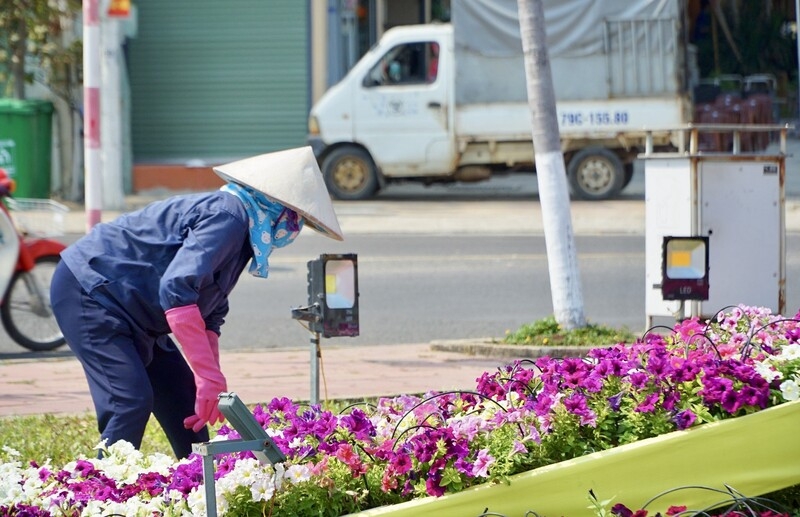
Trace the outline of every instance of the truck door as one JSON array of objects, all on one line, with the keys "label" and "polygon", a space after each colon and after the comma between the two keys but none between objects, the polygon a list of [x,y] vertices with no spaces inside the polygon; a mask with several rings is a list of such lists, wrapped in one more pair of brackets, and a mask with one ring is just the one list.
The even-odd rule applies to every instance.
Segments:
[{"label": "truck door", "polygon": [[445,174],[451,173],[454,149],[454,139],[449,121],[449,78],[452,71],[447,70],[446,60],[439,60],[440,44],[433,40],[399,44],[389,49],[364,77],[354,109],[354,139],[361,142],[368,148],[384,175],[392,177]]}]

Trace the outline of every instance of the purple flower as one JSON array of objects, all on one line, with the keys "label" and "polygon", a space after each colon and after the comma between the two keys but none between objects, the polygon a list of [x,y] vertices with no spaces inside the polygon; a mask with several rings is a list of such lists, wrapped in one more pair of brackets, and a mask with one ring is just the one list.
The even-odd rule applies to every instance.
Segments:
[{"label": "purple flower", "polygon": [[580,424],[592,426],[596,425],[596,414],[588,408],[585,396],[575,393],[564,399],[564,405],[568,412],[580,417]]},{"label": "purple flower", "polygon": [[609,406],[612,410],[616,412],[620,410],[622,398],[623,398],[624,392],[620,392],[615,395],[610,396],[607,400],[608,400]]},{"label": "purple flower", "polygon": [[674,409],[680,398],[679,393],[673,390],[663,393],[663,398],[661,404],[662,408],[667,411],[671,411]]},{"label": "purple flower", "polygon": [[561,364],[560,373],[562,377],[564,385],[570,387],[577,387],[585,377],[589,367],[581,358],[565,358]]},{"label": "purple flower", "polygon": [[672,363],[671,373],[669,375],[670,380],[677,383],[693,381],[697,376],[701,368],[694,362],[682,357],[674,357],[671,359]]},{"label": "purple flower", "polygon": [[642,413],[652,413],[655,411],[657,402],[658,402],[660,397],[659,393],[652,393],[647,395],[643,401],[635,407],[635,411]]},{"label": "purple flower", "polygon": [[445,494],[445,487],[440,486],[441,478],[441,472],[436,472],[431,474],[427,477],[426,484],[426,489],[429,496],[439,497]]},{"label": "purple flower", "polygon": [[692,426],[696,420],[696,415],[692,411],[688,410],[684,410],[676,414],[673,418],[673,420],[677,428],[680,430],[686,429]]},{"label": "purple flower", "polygon": [[641,389],[647,386],[650,378],[647,373],[641,371],[637,371],[632,373],[628,376],[628,380],[633,387],[637,389]]},{"label": "purple flower", "polygon": [[620,517],[633,517],[633,512],[624,505],[620,503],[616,503],[610,510],[612,515]]},{"label": "purple flower", "polygon": [[740,394],[733,390],[728,390],[722,394],[720,403],[723,409],[727,411],[732,414],[734,414],[743,406],[742,400]]},{"label": "purple flower", "polygon": [[399,453],[394,456],[391,460],[389,464],[394,473],[402,475],[408,473],[411,469],[413,465],[411,459],[409,455],[405,453]]},{"label": "purple flower", "polygon": [[374,426],[365,413],[359,409],[354,409],[350,414],[345,416],[340,419],[340,422],[344,428],[353,433],[356,439],[363,440],[367,440],[377,434]]}]

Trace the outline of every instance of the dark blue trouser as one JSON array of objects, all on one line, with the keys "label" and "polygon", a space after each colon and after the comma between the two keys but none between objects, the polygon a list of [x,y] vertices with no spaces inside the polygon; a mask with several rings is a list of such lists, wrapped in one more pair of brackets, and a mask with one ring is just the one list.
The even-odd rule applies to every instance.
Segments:
[{"label": "dark blue trouser", "polygon": [[179,458],[189,456],[192,444],[209,440],[208,430],[204,428],[198,434],[184,428],[183,419],[194,413],[195,387],[193,374],[180,352],[173,346],[168,350],[154,344],[152,348],[152,359],[147,365],[140,354],[134,330],[125,318],[104,307],[84,291],[68,267],[62,262],[57,266],[51,285],[51,302],[56,318],[68,344],[83,366],[97,415],[99,433],[110,444],[123,439],[139,449],[151,412],[165,431],[175,455]]}]

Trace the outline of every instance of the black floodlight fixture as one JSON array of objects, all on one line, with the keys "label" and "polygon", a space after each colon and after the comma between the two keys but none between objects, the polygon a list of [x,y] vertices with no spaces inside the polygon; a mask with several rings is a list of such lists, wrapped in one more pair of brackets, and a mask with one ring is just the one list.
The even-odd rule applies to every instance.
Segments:
[{"label": "black floodlight fixture", "polygon": [[357,254],[322,254],[319,258],[308,262],[308,284],[309,308],[315,317],[309,319],[309,327],[311,331],[320,333],[324,337],[347,336],[353,337],[359,335],[359,327]]},{"label": "black floodlight fixture", "polygon": [[701,236],[687,237],[665,236],[663,240],[662,255],[662,281],[661,286],[663,300],[709,300],[709,238]]}]

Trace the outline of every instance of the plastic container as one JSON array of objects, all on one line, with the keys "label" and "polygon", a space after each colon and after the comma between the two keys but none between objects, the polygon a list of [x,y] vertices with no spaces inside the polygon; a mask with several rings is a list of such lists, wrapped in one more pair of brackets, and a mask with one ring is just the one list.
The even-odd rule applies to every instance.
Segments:
[{"label": "plastic container", "polygon": [[16,183],[16,195],[27,198],[49,198],[51,181],[52,123],[53,104],[49,101],[33,100],[0,99],[0,165]]}]

